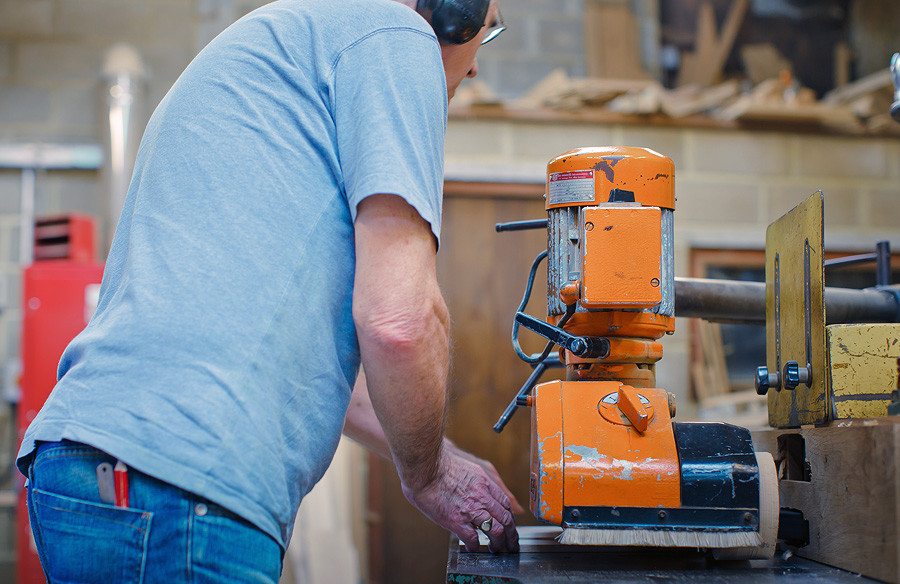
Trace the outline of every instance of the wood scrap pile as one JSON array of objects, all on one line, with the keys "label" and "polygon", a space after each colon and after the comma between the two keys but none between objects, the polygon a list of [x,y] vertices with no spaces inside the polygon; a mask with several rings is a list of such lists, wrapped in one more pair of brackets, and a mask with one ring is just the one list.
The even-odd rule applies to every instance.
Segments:
[{"label": "wood scrap pile", "polygon": [[846,82],[849,76],[850,48],[843,43],[835,48],[835,79],[841,86],[818,101],[814,92],[798,84],[791,63],[771,44],[747,44],[739,48],[745,74],[739,79],[724,79],[724,67],[749,8],[750,0],[733,0],[719,30],[711,0],[702,0],[698,14],[693,51],[682,52],[677,88],[668,90],[641,69],[639,47],[632,40],[637,37],[637,25],[628,0],[586,0],[586,67],[591,77],[571,78],[561,69],[550,74],[519,99],[507,104],[482,84],[470,83],[459,90],[451,105],[455,107],[472,106],[529,110],[549,109],[577,113],[608,112],[626,115],[658,116],[675,119],[701,115],[727,122],[744,124],[765,123],[770,124],[827,126],[844,132],[900,134],[900,125],[892,121],[889,114],[893,88],[888,68],[851,84]]},{"label": "wood scrap pile", "polygon": [[453,107],[487,106],[519,110],[550,109],[560,111],[586,113],[602,111],[628,115],[656,115],[676,119],[699,115],[704,115],[727,122],[755,123],[762,122],[798,125],[822,125],[849,132],[900,133],[900,125],[892,121],[889,114],[893,88],[887,69],[835,90],[818,101],[813,91],[796,83],[787,70],[783,69],[779,77],[764,79],[755,85],[746,80],[730,80],[707,87],[694,83],[668,90],[654,80],[584,78],[571,78],[562,70],[554,71],[519,99],[509,102],[502,100],[481,83],[472,83],[460,89],[452,102]]}]

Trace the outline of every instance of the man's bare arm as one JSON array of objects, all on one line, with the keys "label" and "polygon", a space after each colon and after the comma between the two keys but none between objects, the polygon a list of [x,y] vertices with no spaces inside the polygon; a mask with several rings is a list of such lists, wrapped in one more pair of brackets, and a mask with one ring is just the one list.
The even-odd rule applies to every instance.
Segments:
[{"label": "man's bare arm", "polygon": [[[369,395],[364,373],[361,372],[355,385],[345,419],[344,434],[364,447],[386,459],[391,460],[390,452],[384,432],[375,414]],[[511,501],[511,510],[516,514],[523,513],[524,509],[504,483],[492,463],[471,454],[459,448],[445,436],[443,440],[443,451],[447,455],[468,460],[482,467],[489,477],[497,483]]]},{"label": "man's bare arm", "polygon": [[374,195],[363,200],[358,207],[355,227],[356,259],[353,311],[371,403],[383,432],[407,498],[432,520],[457,534],[472,549],[478,546],[474,526],[490,518],[495,520],[489,534],[492,549],[499,551],[518,549],[510,499],[499,485],[476,463],[448,453],[444,447],[443,435],[449,355],[449,316],[437,284],[435,262],[435,244],[430,227],[407,202],[394,195]]}]

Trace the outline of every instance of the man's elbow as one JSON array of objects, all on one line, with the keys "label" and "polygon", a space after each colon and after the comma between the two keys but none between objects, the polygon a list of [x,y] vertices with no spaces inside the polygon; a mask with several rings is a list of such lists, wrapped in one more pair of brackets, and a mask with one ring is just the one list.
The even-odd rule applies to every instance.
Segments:
[{"label": "man's elbow", "polygon": [[361,342],[368,347],[400,356],[420,351],[424,344],[442,344],[449,334],[449,315],[443,299],[438,296],[437,298],[420,298],[411,303],[389,308],[381,307],[360,307],[354,311],[354,317]]}]

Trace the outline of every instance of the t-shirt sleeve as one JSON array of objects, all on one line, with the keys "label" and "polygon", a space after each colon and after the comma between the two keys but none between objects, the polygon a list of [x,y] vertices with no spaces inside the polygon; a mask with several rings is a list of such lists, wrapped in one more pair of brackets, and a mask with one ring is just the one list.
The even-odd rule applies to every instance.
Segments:
[{"label": "t-shirt sleeve", "polygon": [[443,179],[443,154],[447,115],[447,93],[439,46],[434,37],[413,28],[392,28],[375,31],[343,50],[336,61],[333,78],[333,111],[343,185],[354,222],[358,204],[368,196],[376,194],[395,194],[405,199],[430,225],[435,236],[439,241]]}]

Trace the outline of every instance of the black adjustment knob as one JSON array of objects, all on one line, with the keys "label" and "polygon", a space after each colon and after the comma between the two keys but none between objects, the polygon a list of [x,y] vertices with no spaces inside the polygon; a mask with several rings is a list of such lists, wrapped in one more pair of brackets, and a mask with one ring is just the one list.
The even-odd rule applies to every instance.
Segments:
[{"label": "black adjustment knob", "polygon": [[777,390],[781,390],[781,382],[779,372],[769,373],[767,366],[759,366],[756,371],[755,384],[756,390],[759,395],[766,395],[769,389],[773,388]]},{"label": "black adjustment knob", "polygon": [[800,367],[798,362],[794,361],[787,361],[784,366],[783,371],[784,387],[788,390],[793,390],[802,383],[810,386],[811,378],[811,372],[809,367]]}]

